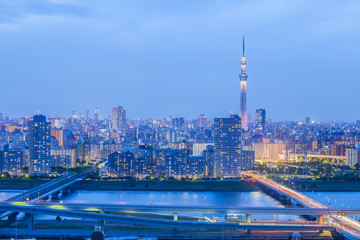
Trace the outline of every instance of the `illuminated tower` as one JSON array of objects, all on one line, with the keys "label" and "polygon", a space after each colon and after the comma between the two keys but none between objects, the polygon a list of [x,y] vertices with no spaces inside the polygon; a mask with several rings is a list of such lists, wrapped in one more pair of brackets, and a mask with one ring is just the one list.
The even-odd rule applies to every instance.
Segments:
[{"label": "illuminated tower", "polygon": [[241,64],[241,73],[239,77],[240,79],[241,88],[240,99],[240,114],[239,114],[241,118],[242,126],[243,129],[246,130],[248,129],[247,118],[246,99],[246,89],[247,79],[248,77],[246,73],[246,68],[245,49],[245,35],[243,38],[243,54]]}]

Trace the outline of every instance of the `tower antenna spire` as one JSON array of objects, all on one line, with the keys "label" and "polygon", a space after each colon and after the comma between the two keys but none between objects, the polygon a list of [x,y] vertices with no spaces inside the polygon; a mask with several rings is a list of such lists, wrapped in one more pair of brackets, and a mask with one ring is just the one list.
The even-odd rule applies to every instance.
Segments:
[{"label": "tower antenna spire", "polygon": [[243,36],[243,56],[245,56],[245,36]]}]

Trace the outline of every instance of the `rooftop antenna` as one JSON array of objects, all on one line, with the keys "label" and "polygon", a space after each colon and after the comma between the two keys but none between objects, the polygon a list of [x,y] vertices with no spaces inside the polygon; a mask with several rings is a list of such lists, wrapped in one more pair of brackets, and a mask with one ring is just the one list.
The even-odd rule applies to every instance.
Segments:
[{"label": "rooftop antenna", "polygon": [[245,55],[245,36],[243,36],[243,58]]}]

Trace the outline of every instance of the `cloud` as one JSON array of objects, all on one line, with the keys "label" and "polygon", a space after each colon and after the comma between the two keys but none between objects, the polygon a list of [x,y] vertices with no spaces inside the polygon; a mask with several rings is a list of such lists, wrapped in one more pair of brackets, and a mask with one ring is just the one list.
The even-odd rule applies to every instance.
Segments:
[{"label": "cloud", "polygon": [[22,24],[28,20],[35,17],[57,18],[61,17],[66,18],[85,18],[93,16],[93,11],[86,7],[75,3],[71,3],[67,1],[53,0],[33,0],[29,1],[23,0],[12,0],[10,1],[0,1],[0,27],[3,29],[14,27],[21,27]]},{"label": "cloud", "polygon": [[360,2],[356,1],[357,2],[349,2],[345,3],[333,5],[330,7],[324,9],[318,16],[319,20],[315,23],[314,28],[314,32],[321,35],[327,35],[344,34],[357,32],[359,31],[360,23],[359,13],[360,11]]}]

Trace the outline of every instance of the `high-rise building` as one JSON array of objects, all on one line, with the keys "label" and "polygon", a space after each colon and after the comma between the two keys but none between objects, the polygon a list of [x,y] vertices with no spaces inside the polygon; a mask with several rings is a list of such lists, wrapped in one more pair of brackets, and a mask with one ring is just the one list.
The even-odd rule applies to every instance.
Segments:
[{"label": "high-rise building", "polygon": [[7,144],[2,152],[1,150],[0,153],[0,173],[2,174],[6,172],[10,174],[11,175],[21,175],[22,171],[23,161],[23,152],[19,150],[9,150],[9,148]]},{"label": "high-rise building", "polygon": [[127,125],[126,120],[126,113],[125,109],[121,106],[117,106],[119,107],[114,107],[112,110],[112,129],[116,131],[125,130],[126,130]]},{"label": "high-rise building", "polygon": [[360,163],[360,151],[357,149],[347,149],[346,152],[346,156],[345,161],[346,159],[346,165],[351,166],[351,167],[355,166],[355,165]]},{"label": "high-rise building", "polygon": [[90,112],[88,109],[86,112],[86,121],[87,123],[90,119]]},{"label": "high-rise building", "polygon": [[245,49],[245,37],[243,37],[243,54],[241,64],[241,73],[239,77],[240,79],[240,91],[241,89],[240,96],[240,115],[242,123],[242,128],[245,130],[249,129],[248,128],[247,114],[246,99],[246,88],[248,75],[246,73],[246,68]]},{"label": "high-rise building", "polygon": [[214,146],[212,145],[207,145],[206,150],[205,149],[202,153],[203,158],[204,157],[205,164],[204,175],[206,177],[218,177],[215,175],[214,162]]},{"label": "high-rise building", "polygon": [[184,128],[185,124],[185,119],[184,117],[180,117],[178,118],[173,118],[173,127],[176,129],[180,129]]},{"label": "high-rise building", "polygon": [[135,160],[135,155],[129,151],[124,151],[126,152],[115,152],[111,154],[108,156],[109,172],[111,175],[119,177],[127,177],[132,176],[133,173],[132,168],[133,163]]},{"label": "high-rise building", "polygon": [[190,178],[204,178],[205,176],[205,160],[204,156],[188,156],[187,159],[186,163],[187,167],[187,172],[186,176]]},{"label": "high-rise building", "polygon": [[[215,143],[214,141],[215,164],[215,175],[225,177],[239,177],[242,170],[247,170],[252,168],[254,164],[254,151],[248,151],[252,153],[245,153],[242,149],[241,140],[242,126],[242,122],[240,117],[236,115],[232,115],[228,118],[215,118],[214,123],[215,136],[214,137]],[[252,154],[252,158],[248,156]]]},{"label": "high-rise building", "polygon": [[266,116],[266,110],[264,109],[257,109],[256,112],[255,127],[255,131],[259,133],[261,133],[265,130]]},{"label": "high-rise building", "polygon": [[193,143],[192,154],[192,156],[202,156],[203,151],[207,149],[207,146],[212,145],[212,146],[215,144],[211,143]]},{"label": "high-rise building", "polygon": [[98,107],[96,107],[94,113],[94,121],[95,125],[99,123],[100,119],[100,112]]},{"label": "high-rise building", "polygon": [[57,141],[59,146],[62,147],[63,147],[64,143],[64,130],[62,129],[51,129],[51,136],[56,138]]},{"label": "high-rise building", "polygon": [[30,165],[30,170],[29,168],[30,173],[35,175],[42,174],[49,174],[51,171],[50,146],[50,141],[51,137],[50,132],[51,127],[50,122],[46,122],[46,116],[42,115],[35,115],[32,121],[29,122],[29,143]]},{"label": "high-rise building", "polygon": [[198,114],[196,125],[197,125],[196,127],[200,129],[205,127],[207,123],[207,118],[205,114]]},{"label": "high-rise building", "polygon": [[72,168],[76,167],[76,150],[74,149],[52,149],[51,152],[51,167],[57,167]]}]

